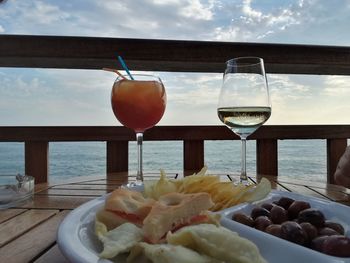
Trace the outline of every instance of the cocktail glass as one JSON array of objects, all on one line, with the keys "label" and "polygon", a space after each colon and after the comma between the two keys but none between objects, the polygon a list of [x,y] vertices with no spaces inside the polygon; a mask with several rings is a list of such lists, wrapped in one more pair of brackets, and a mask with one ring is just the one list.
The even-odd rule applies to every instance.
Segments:
[{"label": "cocktail glass", "polygon": [[136,180],[133,184],[139,185],[143,183],[143,163],[142,152],[143,134],[146,130],[155,126],[161,119],[165,111],[167,99],[164,86],[160,78],[154,75],[136,74],[132,74],[134,80],[118,77],[114,83],[111,94],[111,103],[114,114],[121,124],[135,131],[138,151],[138,166]]}]

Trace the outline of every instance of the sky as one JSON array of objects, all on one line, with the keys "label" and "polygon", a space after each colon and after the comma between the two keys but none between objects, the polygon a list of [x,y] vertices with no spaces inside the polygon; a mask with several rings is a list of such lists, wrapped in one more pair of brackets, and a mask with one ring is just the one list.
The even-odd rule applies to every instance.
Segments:
[{"label": "sky", "polygon": [[[292,1],[254,0],[124,0],[118,1],[74,0],[70,1],[52,0],[6,0],[0,6],[0,34],[18,34],[141,38],[244,42],[330,45],[349,46],[350,0],[298,0]],[[9,68],[0,68],[0,126],[45,125],[120,125],[113,115],[110,103],[110,91],[115,78],[113,73],[96,70],[84,70]],[[350,76],[312,76],[267,74],[271,96],[272,114],[267,124],[348,124],[350,120]],[[219,93],[222,81],[222,74],[176,73],[154,72],[162,78],[167,91],[168,102],[166,111],[159,125],[221,125],[216,112]]]}]

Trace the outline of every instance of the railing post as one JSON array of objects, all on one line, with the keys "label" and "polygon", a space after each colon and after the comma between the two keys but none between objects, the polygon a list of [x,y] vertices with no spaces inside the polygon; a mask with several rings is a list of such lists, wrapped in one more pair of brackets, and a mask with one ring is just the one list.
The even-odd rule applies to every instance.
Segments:
[{"label": "railing post", "polygon": [[[107,141],[106,146],[106,166],[107,176],[108,178],[108,174],[118,172],[127,172],[128,170],[128,160],[129,148],[128,141]],[[127,177],[127,174],[124,175]]]},{"label": "railing post", "polygon": [[327,139],[327,183],[334,184],[336,183],[334,179],[334,174],[335,172],[340,158],[343,154],[344,153],[347,146],[347,139]]},{"label": "railing post", "polygon": [[48,160],[49,144],[47,141],[31,142],[25,141],[25,174],[35,177],[35,183],[44,183],[48,181]]},{"label": "railing post", "polygon": [[192,173],[192,172],[196,172],[203,168],[204,164],[204,140],[184,140],[183,155],[183,159],[184,169],[185,175]]},{"label": "railing post", "polygon": [[258,139],[256,142],[256,166],[257,174],[264,175],[270,175],[277,176],[278,174],[278,144],[277,139]]}]

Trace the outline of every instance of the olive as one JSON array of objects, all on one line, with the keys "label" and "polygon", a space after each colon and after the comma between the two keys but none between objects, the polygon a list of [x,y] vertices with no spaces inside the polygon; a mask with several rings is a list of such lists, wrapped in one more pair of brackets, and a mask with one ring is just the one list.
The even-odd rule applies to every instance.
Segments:
[{"label": "olive", "polygon": [[293,219],[298,217],[299,212],[304,210],[310,208],[310,204],[308,202],[300,201],[295,201],[289,206],[288,211],[289,219]]},{"label": "olive", "polygon": [[233,220],[248,226],[252,227],[254,224],[254,220],[249,216],[243,213],[235,213],[234,215],[233,213],[232,220]]},{"label": "olive", "polygon": [[269,217],[270,213],[267,209],[260,207],[257,207],[253,208],[251,212],[251,216],[254,220],[258,217],[261,216],[265,216]]},{"label": "olive", "polygon": [[302,228],[298,223],[291,221],[287,221],[281,224],[281,238],[292,242],[298,244],[302,245],[305,244],[306,240],[306,234]]},{"label": "olive", "polygon": [[318,231],[318,236],[326,236],[339,235],[339,233],[333,229],[328,227],[322,227],[324,228],[320,228]]},{"label": "olive", "polygon": [[312,224],[317,227],[321,227],[324,225],[325,219],[323,213],[316,209],[312,208],[308,208],[308,209],[303,210],[299,213],[298,220],[299,223],[306,222],[308,222]]},{"label": "olive", "polygon": [[283,207],[276,205],[271,209],[270,213],[270,217],[271,221],[275,224],[280,224],[288,220],[288,213]]},{"label": "olive", "polygon": [[272,204],[275,205],[279,205],[278,201],[273,201]]},{"label": "olive", "polygon": [[261,206],[261,207],[267,209],[265,210],[271,211],[272,207],[273,209],[274,204],[270,203],[263,203]]},{"label": "olive", "polygon": [[290,205],[294,202],[294,199],[293,199],[286,197],[282,197],[277,201],[277,205],[278,205],[284,208],[284,209],[288,209]]},{"label": "olive", "polygon": [[314,238],[311,242],[311,243],[310,247],[315,250],[321,252],[323,251],[323,243],[326,242],[324,241],[330,237],[328,236],[321,236]]},{"label": "olive", "polygon": [[300,223],[300,225],[306,234],[307,238],[306,237],[307,243],[310,243],[313,239],[317,237],[318,233],[317,228],[311,224],[307,222],[302,222],[304,223]]},{"label": "olive", "polygon": [[268,226],[267,226],[265,230],[265,232],[275,236],[280,237],[281,235],[281,225],[277,224],[272,224]]},{"label": "olive", "polygon": [[255,228],[262,231],[266,231],[265,230],[268,226],[272,224],[271,220],[266,216],[260,216],[258,217],[254,220],[254,222]]},{"label": "olive", "polygon": [[338,232],[340,235],[344,235],[345,231],[344,232],[344,228],[341,224],[327,220],[326,219],[324,226],[327,227],[331,228]]},{"label": "olive", "polygon": [[345,236],[339,235],[332,235],[334,236],[330,236],[323,242],[322,247],[322,252],[329,255],[341,257],[350,257],[350,238]]}]

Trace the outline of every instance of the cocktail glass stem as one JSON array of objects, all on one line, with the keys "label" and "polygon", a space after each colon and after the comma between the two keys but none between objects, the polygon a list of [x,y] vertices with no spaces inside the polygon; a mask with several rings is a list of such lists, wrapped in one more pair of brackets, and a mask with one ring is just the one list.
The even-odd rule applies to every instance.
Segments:
[{"label": "cocktail glass stem", "polygon": [[242,150],[241,157],[241,169],[240,182],[243,183],[247,183],[248,180],[246,170],[246,139],[245,137],[241,137]]},{"label": "cocktail glass stem", "polygon": [[143,182],[143,160],[142,151],[143,137],[143,133],[141,132],[137,132],[136,135],[137,145],[138,163],[138,168],[137,172],[136,181],[141,182]]}]

